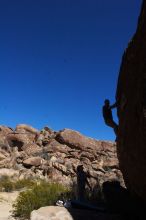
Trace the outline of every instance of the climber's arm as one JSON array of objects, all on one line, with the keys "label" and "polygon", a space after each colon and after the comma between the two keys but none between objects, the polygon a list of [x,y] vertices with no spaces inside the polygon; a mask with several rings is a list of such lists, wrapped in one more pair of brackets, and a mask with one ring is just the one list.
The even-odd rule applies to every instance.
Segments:
[{"label": "climber's arm", "polygon": [[116,101],[114,104],[110,106],[110,109],[116,108],[118,105],[118,103]]}]

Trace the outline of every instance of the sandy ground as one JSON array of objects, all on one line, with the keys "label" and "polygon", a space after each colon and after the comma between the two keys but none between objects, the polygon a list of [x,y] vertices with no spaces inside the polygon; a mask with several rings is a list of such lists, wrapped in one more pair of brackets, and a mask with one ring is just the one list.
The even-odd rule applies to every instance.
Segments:
[{"label": "sandy ground", "polygon": [[11,193],[4,192],[0,192],[0,220],[14,220],[14,218],[12,218],[10,210],[11,212],[12,208],[12,205],[15,200],[17,197],[19,193],[20,192],[9,192]]}]

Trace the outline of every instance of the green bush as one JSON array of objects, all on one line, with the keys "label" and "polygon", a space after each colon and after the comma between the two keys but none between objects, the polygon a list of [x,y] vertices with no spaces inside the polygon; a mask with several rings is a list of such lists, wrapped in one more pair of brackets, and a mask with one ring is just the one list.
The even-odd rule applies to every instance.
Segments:
[{"label": "green bush", "polygon": [[14,188],[15,190],[19,190],[25,187],[29,188],[33,186],[35,183],[35,181],[30,179],[21,179],[23,180],[18,180],[15,182],[14,183]]},{"label": "green bush", "polygon": [[7,176],[2,176],[0,179],[0,191],[10,192],[14,189],[14,185],[12,181],[9,180],[11,179]]},{"label": "green bush", "polygon": [[20,193],[16,201],[13,206],[13,213],[14,217],[18,217],[22,219],[29,219],[31,211],[38,209],[41,207],[50,205],[54,205],[56,201],[57,201],[61,194],[66,194],[69,190],[63,186],[59,184],[54,183],[40,182],[40,184],[39,185],[35,184],[32,188],[26,191]]},{"label": "green bush", "polygon": [[10,177],[6,176],[2,176],[0,179],[0,191],[10,192],[14,190],[19,190],[25,187],[29,188],[35,184],[35,181],[34,180],[26,179],[19,180],[15,181],[10,179]]}]

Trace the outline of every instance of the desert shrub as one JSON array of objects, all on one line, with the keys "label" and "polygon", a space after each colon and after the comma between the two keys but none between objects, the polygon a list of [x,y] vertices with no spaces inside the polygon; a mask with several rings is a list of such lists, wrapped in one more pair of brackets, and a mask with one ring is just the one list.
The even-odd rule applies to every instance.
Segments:
[{"label": "desert shrub", "polygon": [[30,189],[20,193],[13,206],[13,215],[22,219],[29,219],[31,211],[32,211],[39,208],[43,206],[54,205],[56,201],[57,201],[61,194],[66,194],[69,190],[63,186],[59,184],[55,183],[40,182],[40,184],[38,185],[36,184]]},{"label": "desert shrub", "polygon": [[13,183],[8,176],[1,176],[0,181],[0,191],[11,192],[14,188],[14,184]]},{"label": "desert shrub", "polygon": [[0,191],[10,192],[14,190],[19,190],[25,187],[28,188],[29,188],[35,184],[35,181],[30,179],[26,179],[18,180],[17,181],[12,179],[11,181],[10,177],[6,176],[1,176],[0,181]]},{"label": "desert shrub", "polygon": [[16,180],[18,181],[14,182],[14,189],[17,190],[21,189],[25,187],[29,188],[33,186],[35,183],[35,181],[30,179],[22,179],[20,180]]}]

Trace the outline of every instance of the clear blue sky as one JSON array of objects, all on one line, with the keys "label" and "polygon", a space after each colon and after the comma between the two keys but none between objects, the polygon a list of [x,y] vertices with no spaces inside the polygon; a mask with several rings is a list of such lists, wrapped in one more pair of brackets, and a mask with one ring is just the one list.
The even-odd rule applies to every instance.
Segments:
[{"label": "clear blue sky", "polygon": [[[136,30],[137,20],[140,10],[142,0],[38,0],[0,0],[0,101],[0,124],[14,127],[18,124],[23,123],[29,124],[39,129],[46,125],[55,130],[66,128],[74,129],[86,135],[97,139],[106,140],[115,140],[113,130],[105,125],[102,117],[101,110],[104,99],[109,98],[113,103],[115,98],[116,86],[122,54],[128,42]],[[115,120],[116,116],[114,111]]]}]

